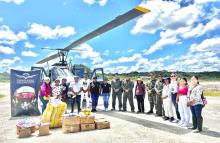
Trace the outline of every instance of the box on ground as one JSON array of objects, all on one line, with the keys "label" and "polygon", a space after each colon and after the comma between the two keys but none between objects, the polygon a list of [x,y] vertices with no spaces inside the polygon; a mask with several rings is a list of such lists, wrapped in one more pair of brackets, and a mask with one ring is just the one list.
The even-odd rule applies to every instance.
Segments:
[{"label": "box on ground", "polygon": [[95,122],[96,129],[109,129],[110,127],[110,122],[103,118],[99,118],[101,119],[96,119]]},{"label": "box on ground", "polygon": [[17,126],[17,134],[19,138],[27,137],[31,136],[32,132],[31,134],[31,128],[22,128]]},{"label": "box on ground", "polygon": [[81,117],[81,124],[93,124],[95,120],[95,116],[93,115],[86,115],[82,114]]},{"label": "box on ground", "polygon": [[50,123],[41,123],[41,125],[39,127],[39,136],[44,136],[49,135],[49,131]]},{"label": "box on ground", "polygon": [[80,116],[76,114],[66,114],[62,116],[62,126],[69,126],[74,125],[74,127],[77,123],[79,126],[80,122]]},{"label": "box on ground", "polygon": [[96,129],[95,128],[95,124],[94,123],[91,123],[87,124],[81,124],[81,131],[88,131]]},{"label": "box on ground", "polygon": [[70,133],[79,132],[80,130],[80,124],[77,124],[73,125],[63,125],[62,127],[63,133]]}]

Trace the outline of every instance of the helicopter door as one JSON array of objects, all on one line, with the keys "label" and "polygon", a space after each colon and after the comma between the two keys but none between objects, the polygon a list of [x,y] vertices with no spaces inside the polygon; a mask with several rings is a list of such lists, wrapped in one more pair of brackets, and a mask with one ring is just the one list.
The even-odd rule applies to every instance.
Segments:
[{"label": "helicopter door", "polygon": [[103,68],[97,68],[93,70],[91,79],[94,79],[92,78],[96,76],[97,77],[97,81],[100,82],[104,82],[104,72]]}]

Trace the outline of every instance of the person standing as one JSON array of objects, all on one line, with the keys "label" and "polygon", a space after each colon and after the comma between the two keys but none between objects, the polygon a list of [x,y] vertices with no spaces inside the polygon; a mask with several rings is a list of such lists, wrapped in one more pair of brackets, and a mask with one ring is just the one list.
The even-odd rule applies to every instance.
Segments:
[{"label": "person standing", "polygon": [[133,92],[134,84],[130,79],[129,75],[127,73],[125,77],[126,78],[122,83],[122,87],[124,92],[123,93],[123,111],[126,112],[127,110],[127,100],[129,100],[129,103],[131,108],[131,112],[134,112],[134,107],[133,96]]},{"label": "person standing", "polygon": [[81,99],[81,93],[80,95],[81,89],[81,84],[79,82],[79,77],[77,76],[74,77],[74,82],[71,82],[69,87],[72,93],[71,96],[72,100],[71,105],[71,113],[75,112],[74,111],[74,106],[75,102],[77,104],[78,112],[78,113],[82,110],[80,109]]},{"label": "person standing", "polygon": [[191,80],[191,84],[192,84],[189,90],[189,94],[188,95],[189,99],[188,106],[190,106],[192,115],[193,127],[189,129],[194,129],[192,130],[198,129],[193,133],[198,133],[202,131],[203,121],[202,112],[203,106],[204,108],[203,97],[203,89],[201,85],[199,83],[198,77],[196,76],[192,76]]},{"label": "person standing", "polygon": [[189,126],[190,116],[190,109],[191,108],[187,107],[187,102],[188,98],[187,100],[188,88],[187,79],[185,78],[181,78],[179,83],[178,90],[178,95],[177,99],[179,114],[180,112],[181,122],[178,124],[183,127],[187,127]]},{"label": "person standing", "polygon": [[116,110],[115,109],[116,100],[116,96],[118,98],[119,106],[119,111],[123,111],[121,110],[122,106],[122,80],[121,82],[120,77],[118,73],[115,74],[115,79],[111,82],[112,90],[112,111]]},{"label": "person standing", "polygon": [[109,103],[109,99],[111,92],[111,84],[108,83],[108,79],[106,78],[105,77],[104,82],[105,83],[101,84],[101,95],[103,96],[104,106],[106,113],[108,110]]},{"label": "person standing", "polygon": [[54,82],[52,88],[52,96],[56,98],[57,99],[61,99],[62,89],[62,88],[60,84],[60,79],[57,78]]},{"label": "person standing", "polygon": [[42,103],[42,115],[44,111],[45,110],[50,97],[52,93],[52,89],[50,85],[50,79],[51,78],[47,77],[44,79],[44,83],[41,85],[40,90],[40,95],[39,97]]},{"label": "person standing", "polygon": [[162,94],[163,103],[165,112],[165,115],[164,120],[170,120],[172,122],[174,119],[173,111],[173,107],[171,106],[173,106],[171,97],[170,92],[170,78],[166,77],[165,79],[164,77],[164,84]]},{"label": "person standing", "polygon": [[68,94],[67,96],[68,90],[67,79],[66,78],[62,78],[61,87],[62,85],[62,95],[61,100],[66,103],[67,103]]},{"label": "person standing", "polygon": [[137,114],[138,113],[144,113],[144,100],[146,92],[145,88],[145,84],[143,82],[139,77],[137,80],[137,83],[135,89],[135,96],[137,100],[138,110]]},{"label": "person standing", "polygon": [[171,90],[171,94],[172,102],[175,108],[176,114],[176,120],[175,120],[172,122],[178,123],[178,122],[181,118],[178,108],[178,104],[176,98],[177,100],[177,88],[178,86],[177,77],[175,73],[172,73],[171,76],[171,82],[170,86]]},{"label": "person standing", "polygon": [[156,96],[155,85],[156,81],[155,76],[152,72],[150,75],[151,79],[149,84],[148,87],[148,98],[150,106],[150,111],[147,112],[147,114],[152,114],[153,112],[154,107],[156,104]]},{"label": "person standing", "polygon": [[83,79],[81,79],[80,83],[82,87],[81,98],[81,110],[82,108],[84,100],[86,103],[86,107],[89,108],[90,102],[90,97],[88,93],[90,82],[91,84],[91,81],[88,77],[88,72],[86,71],[85,70]]},{"label": "person standing", "polygon": [[98,104],[98,99],[101,92],[101,86],[99,82],[97,81],[97,77],[93,77],[93,81],[90,83],[89,90],[89,94],[91,95],[92,101],[92,110],[90,111],[94,112],[97,112],[96,108]]},{"label": "person standing", "polygon": [[162,96],[163,84],[163,77],[160,73],[159,78],[156,82],[155,84],[156,98],[156,116],[162,116],[162,104],[163,104],[161,96]]}]

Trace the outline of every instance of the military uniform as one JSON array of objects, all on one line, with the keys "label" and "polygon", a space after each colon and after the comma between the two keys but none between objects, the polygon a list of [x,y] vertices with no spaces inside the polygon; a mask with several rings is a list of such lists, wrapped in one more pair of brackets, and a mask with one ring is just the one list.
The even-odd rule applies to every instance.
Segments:
[{"label": "military uniform", "polygon": [[127,109],[127,99],[129,100],[130,108],[131,106],[131,111],[134,112],[134,106],[133,97],[133,93],[134,83],[130,80],[125,80],[124,82],[123,80],[122,87],[124,91],[123,98],[123,110],[126,111]]},{"label": "military uniform", "polygon": [[160,79],[158,80],[157,80],[155,84],[156,98],[156,113],[158,116],[162,116],[162,105],[163,103],[161,98],[162,94],[163,87],[163,83]]},{"label": "military uniform", "polygon": [[150,111],[147,113],[153,113],[153,109],[156,104],[156,95],[155,86],[156,80],[151,80],[149,84],[148,83],[148,87],[149,91],[148,90],[149,94],[148,92],[148,98],[150,106]]},{"label": "military uniform", "polygon": [[116,98],[117,97],[118,98],[119,106],[119,110],[121,110],[122,106],[122,82],[119,78],[118,80],[114,80],[111,82],[112,88],[112,109],[115,110]]}]

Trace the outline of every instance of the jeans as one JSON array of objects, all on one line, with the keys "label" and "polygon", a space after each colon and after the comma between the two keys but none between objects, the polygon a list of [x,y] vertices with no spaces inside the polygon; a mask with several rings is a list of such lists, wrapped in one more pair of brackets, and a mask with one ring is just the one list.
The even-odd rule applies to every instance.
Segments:
[{"label": "jeans", "polygon": [[81,95],[77,95],[73,100],[73,102],[71,104],[71,113],[75,112],[74,111],[74,104],[76,103],[77,104],[78,112],[79,114],[80,110],[81,99]]},{"label": "jeans", "polygon": [[109,102],[109,93],[103,93],[102,95],[103,97],[104,107],[107,108],[108,108]]},{"label": "jeans", "polygon": [[92,109],[96,109],[97,105],[98,105],[98,101],[99,95],[91,93],[93,94],[91,94],[92,104]]},{"label": "jeans", "polygon": [[47,106],[48,100],[44,100],[42,95],[39,96],[39,97],[43,105],[42,106],[42,115]]},{"label": "jeans", "polygon": [[193,118],[194,117],[196,117],[196,119],[201,119],[202,117],[202,111],[203,105],[201,104],[196,104],[198,105],[191,106],[191,110]]},{"label": "jeans", "polygon": [[177,119],[181,120],[179,119],[181,119],[180,114],[178,108],[178,104],[176,103],[177,93],[173,94],[171,94],[172,100],[172,102],[175,108]]}]

